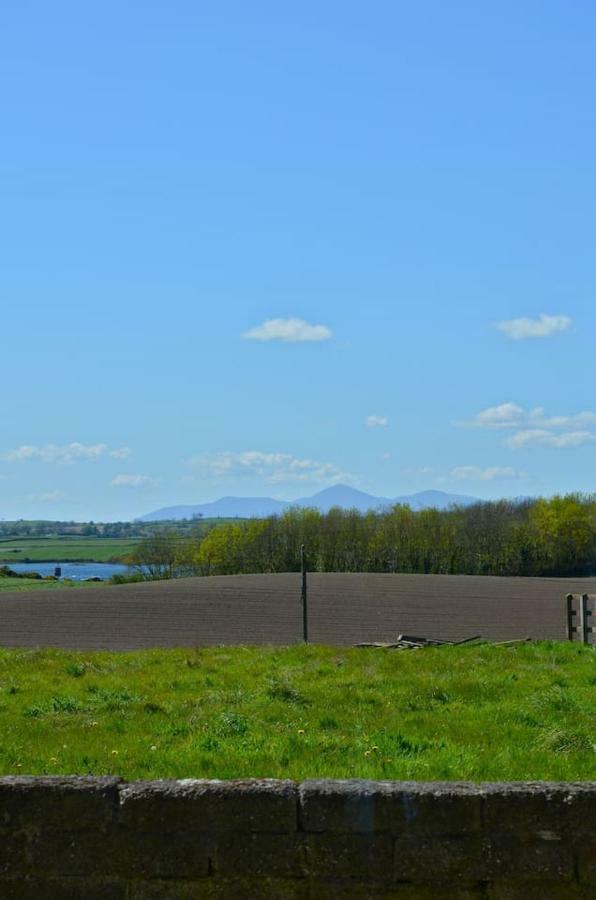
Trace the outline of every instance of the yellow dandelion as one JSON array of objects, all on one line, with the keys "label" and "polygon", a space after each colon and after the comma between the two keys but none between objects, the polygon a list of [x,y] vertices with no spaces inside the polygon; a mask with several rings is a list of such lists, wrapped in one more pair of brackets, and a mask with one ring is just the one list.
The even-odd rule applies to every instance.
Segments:
[{"label": "yellow dandelion", "polygon": [[111,752],[111,755],[118,755],[119,753],[119,751],[115,749],[114,748]]}]

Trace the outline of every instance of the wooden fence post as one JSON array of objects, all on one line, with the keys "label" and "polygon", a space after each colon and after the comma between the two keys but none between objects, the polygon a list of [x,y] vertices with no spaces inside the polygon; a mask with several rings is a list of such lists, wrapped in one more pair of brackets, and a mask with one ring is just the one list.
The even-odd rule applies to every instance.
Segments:
[{"label": "wooden fence post", "polygon": [[586,645],[590,644],[590,635],[593,630],[589,622],[593,612],[588,608],[588,605],[590,598],[588,594],[582,594],[580,600],[580,624],[579,626],[582,643]]},{"label": "wooden fence post", "polygon": [[574,623],[574,618],[577,614],[573,608],[574,595],[569,593],[566,597],[567,605],[567,632],[568,640],[573,642],[574,638],[574,632],[576,631],[576,627]]}]

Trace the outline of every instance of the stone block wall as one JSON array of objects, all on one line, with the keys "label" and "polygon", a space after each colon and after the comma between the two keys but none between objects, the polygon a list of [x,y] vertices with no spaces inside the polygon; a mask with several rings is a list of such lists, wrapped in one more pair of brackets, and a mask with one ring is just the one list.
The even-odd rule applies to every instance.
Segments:
[{"label": "stone block wall", "polygon": [[196,780],[126,783],[114,778],[14,778],[0,778],[0,899],[37,900],[190,900],[196,898],[286,898],[294,900],[421,898],[466,898],[550,900],[596,897],[596,784],[519,783],[493,784],[342,781],[210,781]]}]

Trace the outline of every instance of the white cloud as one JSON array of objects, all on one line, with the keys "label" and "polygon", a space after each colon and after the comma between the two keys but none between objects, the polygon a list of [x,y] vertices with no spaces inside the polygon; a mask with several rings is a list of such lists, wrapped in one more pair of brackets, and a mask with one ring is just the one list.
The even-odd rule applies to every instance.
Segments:
[{"label": "white cloud", "polygon": [[330,339],[333,333],[327,326],[320,324],[312,324],[300,318],[277,318],[267,320],[260,325],[247,331],[241,336],[245,339],[264,342],[269,341],[294,342],[318,342]]},{"label": "white cloud", "polygon": [[49,444],[41,446],[31,445],[23,445],[2,455],[3,460],[11,462],[19,462],[32,460],[52,463],[55,462],[69,464],[77,461],[98,459],[108,451],[107,445],[102,443],[87,446],[76,441],[64,446]]},{"label": "white cloud", "polygon": [[123,447],[114,449],[109,452],[109,456],[115,459],[123,460],[129,458],[132,452],[130,448],[125,446]]},{"label": "white cloud", "polygon": [[583,430],[558,433],[547,429],[523,429],[510,436],[505,442],[510,449],[519,449],[523,447],[539,445],[560,448],[578,447],[586,444],[596,442],[596,434]]},{"label": "white cloud", "polygon": [[307,458],[297,458],[288,453],[254,451],[224,452],[196,456],[190,461],[194,468],[209,477],[252,476],[260,477],[271,483],[312,481],[317,482],[334,482],[351,478],[345,473],[341,472],[335,465]]},{"label": "white cloud", "polygon": [[365,418],[365,426],[368,428],[387,427],[389,423],[388,417],[380,415],[370,415]]},{"label": "white cloud", "polygon": [[127,459],[131,452],[127,447],[111,449],[104,443],[88,445],[78,442],[72,442],[62,446],[53,444],[37,445],[22,445],[12,450],[0,455],[0,460],[8,462],[17,462],[38,461],[48,463],[70,464],[81,461],[96,460],[107,455],[116,459]]},{"label": "white cloud", "polygon": [[528,421],[532,426],[559,429],[571,429],[582,430],[592,425],[596,425],[596,413],[587,411],[572,415],[562,416],[547,416],[542,408],[537,408],[529,413]]},{"label": "white cloud", "polygon": [[29,495],[29,500],[34,502],[47,503],[57,502],[65,499],[66,495],[65,493],[59,490],[50,491]]},{"label": "white cloud", "polygon": [[516,319],[501,321],[495,326],[511,339],[516,340],[521,340],[535,338],[545,338],[564,331],[568,329],[572,322],[570,317],[563,315],[552,315],[542,314],[536,318],[523,317]]},{"label": "white cloud", "polygon": [[115,487],[119,487],[142,488],[155,486],[157,484],[157,480],[147,475],[137,474],[119,474],[111,480],[111,485]]},{"label": "white cloud", "polygon": [[528,411],[511,401],[497,406],[488,408],[475,415],[469,425],[480,428],[495,429],[504,429],[513,432],[504,442],[506,446],[512,449],[534,446],[552,447],[561,449],[581,446],[596,441],[596,432],[590,429],[596,426],[596,413],[588,411],[567,415],[548,415],[541,406]]},{"label": "white cloud", "polygon": [[521,407],[514,403],[508,402],[497,406],[488,408],[482,411],[475,416],[470,424],[476,427],[487,428],[512,428],[523,424],[527,416],[526,412]]},{"label": "white cloud", "polygon": [[450,471],[451,477],[460,480],[482,481],[503,480],[509,480],[523,478],[527,477],[527,473],[508,467],[497,466],[484,468],[479,466],[469,465],[456,467]]}]

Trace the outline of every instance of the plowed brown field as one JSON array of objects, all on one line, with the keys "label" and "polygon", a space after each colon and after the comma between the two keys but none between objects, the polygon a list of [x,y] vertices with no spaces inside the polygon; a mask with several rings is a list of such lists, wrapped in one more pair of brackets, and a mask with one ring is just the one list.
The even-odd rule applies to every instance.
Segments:
[{"label": "plowed brown field", "polygon": [[[87,591],[60,590],[0,595],[0,646],[15,647],[49,646],[70,649],[126,649],[224,644],[290,644],[302,639],[302,617],[299,574],[223,576],[101,587]],[[358,642],[392,640],[401,632],[433,638],[454,640],[478,634],[494,641],[530,636],[535,639],[566,638],[565,594],[596,591],[596,579],[537,579],[426,575],[344,574],[311,574],[308,583],[310,638],[315,643],[348,646]]]}]

